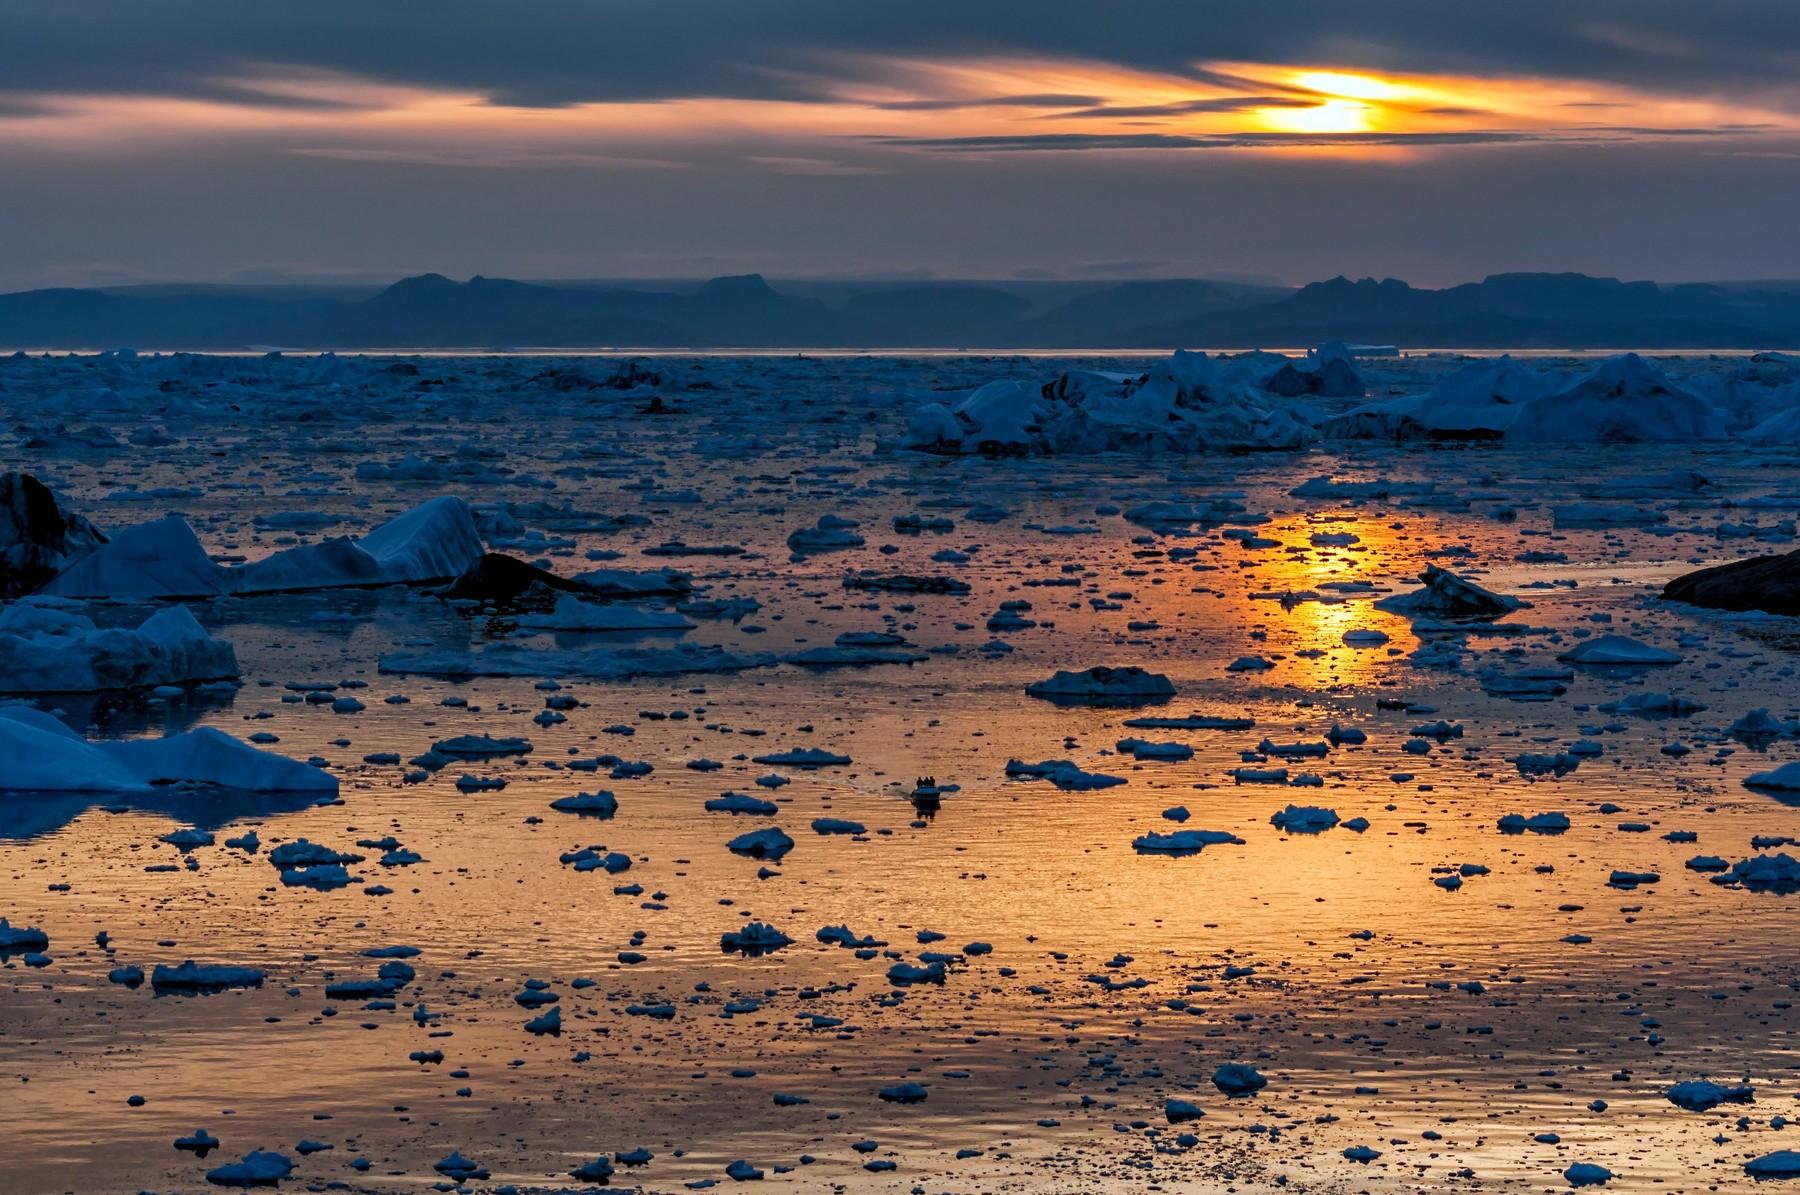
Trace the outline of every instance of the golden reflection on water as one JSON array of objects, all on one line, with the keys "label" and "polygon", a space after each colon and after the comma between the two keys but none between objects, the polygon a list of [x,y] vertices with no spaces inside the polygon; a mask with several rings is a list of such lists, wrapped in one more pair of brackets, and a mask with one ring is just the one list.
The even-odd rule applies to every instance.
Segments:
[{"label": "golden reflection on water", "polygon": [[[1612,1150],[1657,1139],[1639,1173],[1677,1174],[1689,1159],[1715,1156],[1707,1120],[1670,1120],[1649,1075],[1717,1065],[1710,1045],[1737,1032],[1731,1066],[1777,1074],[1784,1037],[1756,1032],[1792,962],[1767,958],[1784,906],[1694,879],[1663,829],[1702,829],[1707,850],[1729,851],[1792,817],[1739,784],[1753,759],[1660,758],[1658,746],[1688,729],[1633,722],[1574,776],[1528,781],[1506,762],[1517,750],[1574,734],[1575,708],[1630,683],[1585,675],[1556,707],[1521,707],[1484,697],[1468,677],[1432,678],[1390,661],[1416,644],[1405,620],[1372,610],[1370,595],[1286,605],[1250,593],[1301,594],[1351,580],[1404,589],[1434,551],[1469,541],[1483,563],[1507,560],[1514,533],[1469,514],[1295,503],[1283,470],[1248,471],[1246,507],[1277,514],[1250,532],[1280,545],[1249,548],[1213,529],[1153,542],[1196,549],[1193,562],[1134,556],[1140,531],[1109,520],[1098,535],[1056,540],[1012,524],[976,532],[987,546],[967,567],[971,599],[855,602],[837,588],[839,560],[747,568],[771,647],[895,623],[919,644],[980,644],[983,618],[1004,598],[1028,597],[1045,626],[1007,636],[1015,655],[935,657],[913,667],[812,674],[789,670],[565,687],[585,703],[564,726],[529,725],[542,700],[529,679],[454,683],[379,675],[371,664],[391,636],[480,636],[456,613],[383,595],[300,603],[280,617],[239,610],[229,630],[252,677],[356,677],[414,702],[341,717],[253,684],[201,720],[241,735],[261,711],[288,755],[326,757],[346,781],[344,806],[260,819],[266,842],[303,836],[334,845],[391,832],[427,857],[382,898],[281,889],[266,859],[206,847],[194,875],[145,872],[174,858],[167,817],[89,811],[45,839],[4,846],[0,909],[54,931],[58,966],[46,976],[6,973],[14,989],[1,1018],[41,1099],[7,1127],[66,1189],[109,1161],[167,1157],[168,1125],[233,1127],[232,1143],[356,1132],[369,1152],[420,1173],[452,1147],[517,1162],[522,1180],[543,1178],[546,1149],[653,1145],[659,1182],[718,1174],[721,1150],[787,1157],[815,1137],[833,1180],[859,1179],[845,1130],[904,1145],[920,1170],[951,1164],[943,1144],[1030,1138],[1040,1116],[1067,1120],[1040,1150],[1107,1149],[1112,1121],[1154,1112],[1166,1086],[1198,1082],[1224,1057],[1259,1058],[1280,1080],[1278,1108],[1344,1118],[1272,1153],[1326,1169],[1340,1148],[1469,1117],[1436,1154],[1394,1152],[1439,1179],[1466,1162],[1541,1180],[1549,1159],[1524,1134],[1553,1128]],[[1255,716],[1251,732],[1154,732],[1194,747],[1192,761],[1139,764],[1113,750],[1134,710],[1061,709],[1020,695],[1051,668],[1134,662],[1172,675],[1182,694],[1165,708]],[[401,1008],[321,1017],[323,972],[365,973],[364,947],[408,940],[426,948],[418,996],[449,1017],[451,1062],[472,1068],[473,1101],[406,1057],[428,1042]],[[799,842],[768,880],[722,843],[763,820],[702,812],[702,801],[768,770],[737,758],[806,741],[844,751],[851,767],[793,774],[777,819]],[[884,965],[812,942],[816,927],[843,923],[915,955],[920,928],[995,945],[940,990],[880,1010]],[[180,1004],[125,993],[104,979],[114,960],[88,945],[101,927],[115,933],[120,961],[253,960],[271,970],[268,988]],[[436,737],[472,730],[529,734],[533,755],[466,769],[511,781],[497,794],[457,793],[454,769],[410,786],[364,751],[420,752]],[[1257,740],[1317,740],[1335,720],[1367,729],[1370,743],[1291,766],[1325,778],[1315,789],[1230,782]],[[1245,841],[1175,858],[1136,854],[1130,844],[1174,806]],[[1376,710],[1369,691],[1391,686],[1468,724],[1469,738],[1403,755],[1414,714]],[[561,1042],[525,1038],[510,997],[528,975],[557,983],[572,1027]],[[1006,758],[1067,758],[1130,783],[1076,794],[1001,776]],[[1168,1077],[1133,1089],[1094,1082],[1106,1105],[1090,1113],[1057,1084],[1111,1051]],[[1633,619],[1636,591],[1535,593],[1531,623],[1565,628],[1591,611]],[[1606,1003],[1650,974],[1660,983],[1652,1011],[1684,1029],[1659,1053]],[[558,851],[596,842],[631,853],[641,896],[557,864]],[[749,914],[772,920],[798,943],[757,961],[721,956],[717,936]],[[708,510],[709,533],[778,554],[781,529],[745,501]],[[880,1119],[869,1091],[918,1067],[936,1084],[927,1117]],[[1268,817],[1291,800],[1370,819],[1367,833],[1280,834]],[[613,781],[545,766],[606,750],[656,765],[650,778]],[[1576,826],[1559,838],[1498,836],[1498,814],[1565,808]],[[1262,1104],[1209,1107],[1207,1155],[1238,1148]],[[619,792],[619,816],[598,822],[548,813],[550,799],[597,786]],[[852,1108],[845,1126],[772,1110],[767,1091],[805,1084],[825,1108]],[[919,773],[963,786],[927,821],[901,795]],[[882,566],[921,573],[957,537],[904,540]],[[241,1119],[218,1118],[231,1073],[280,1067],[288,1081],[230,1093]],[[1081,516],[1080,469],[1043,505],[1048,524]],[[1659,869],[1663,884],[1626,895],[1604,886],[1613,866]],[[1433,869],[1468,862],[1492,868],[1456,894],[1432,886]],[[668,1027],[622,1013],[627,1002],[690,999]],[[720,1005],[735,992],[773,992],[765,1011],[727,1021]],[[803,1026],[802,1011],[831,1012],[856,1030],[846,1042]],[[811,833],[819,815],[864,821],[864,840]],[[1085,568],[1082,588],[1024,588],[1071,562]],[[1709,684],[1699,655],[1659,684],[1696,691]],[[911,492],[868,502],[871,527],[912,505]],[[1227,674],[1231,659],[1256,652],[1277,659],[1269,673]],[[1390,644],[1352,649],[1341,640],[1349,629],[1385,630]],[[1094,973],[1147,979],[1144,989],[1102,993]],[[628,967],[616,957],[640,928],[648,961]],[[1488,983],[1485,996],[1426,987],[1441,980]],[[738,629],[707,624],[694,639],[750,639]],[[1582,1110],[1598,1095],[1617,1107],[1604,1125]],[[128,1113],[119,1094],[142,1086],[153,1103]],[[1311,534],[1348,532],[1355,546],[1313,546]],[[963,1090],[938,1073],[961,1063],[976,1075]],[[1622,816],[1654,821],[1656,833],[1619,833]],[[1745,994],[1746,959],[1774,974]],[[1575,559],[1605,551],[1594,535],[1570,544]],[[576,548],[653,544],[644,540],[583,538]],[[639,712],[705,709],[680,722],[638,716]],[[856,985],[801,1002],[800,986]],[[1367,1185],[1414,1190],[1401,1170]],[[684,766],[702,754],[727,766],[704,774]],[[1642,1068],[1630,1085],[1609,1080],[1613,1066]],[[337,1127],[306,1121],[322,1107],[343,1116]],[[1351,1091],[1384,1074],[1379,1101]],[[665,1155],[700,1141],[686,1169]]]}]

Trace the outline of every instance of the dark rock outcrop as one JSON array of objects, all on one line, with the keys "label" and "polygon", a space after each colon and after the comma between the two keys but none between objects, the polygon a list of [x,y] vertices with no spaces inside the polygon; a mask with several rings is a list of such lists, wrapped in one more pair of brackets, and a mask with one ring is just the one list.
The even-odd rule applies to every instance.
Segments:
[{"label": "dark rock outcrop", "polygon": [[106,542],[106,537],[81,516],[64,511],[53,492],[32,476],[17,471],[0,475],[0,598],[15,598],[39,589],[77,557]]},{"label": "dark rock outcrop", "polygon": [[589,593],[589,587],[505,554],[489,552],[485,554],[456,580],[438,592],[445,599],[474,601],[512,608],[550,606],[556,592]]},{"label": "dark rock outcrop", "polygon": [[1780,555],[1760,556],[1706,568],[1680,576],[1667,583],[1661,595],[1663,599],[1709,608],[1736,611],[1756,610],[1779,615],[1800,616],[1800,550]]}]

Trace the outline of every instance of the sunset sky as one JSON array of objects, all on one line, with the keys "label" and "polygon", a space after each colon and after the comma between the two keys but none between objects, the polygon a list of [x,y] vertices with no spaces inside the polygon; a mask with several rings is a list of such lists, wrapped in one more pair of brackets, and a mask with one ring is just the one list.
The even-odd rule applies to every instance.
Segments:
[{"label": "sunset sky", "polygon": [[308,4],[217,0],[0,0],[0,288],[163,280],[383,280],[423,270],[530,277],[691,276],[758,270],[777,276],[1078,278],[1237,274],[1299,282],[1336,273],[1390,275],[1434,285],[1512,269],[1566,269],[1665,280],[1800,277],[1800,6],[1781,0],[1702,5],[1654,0],[1516,0],[1508,5],[1260,0],[1254,3],[881,2],[515,0],[309,0]]}]

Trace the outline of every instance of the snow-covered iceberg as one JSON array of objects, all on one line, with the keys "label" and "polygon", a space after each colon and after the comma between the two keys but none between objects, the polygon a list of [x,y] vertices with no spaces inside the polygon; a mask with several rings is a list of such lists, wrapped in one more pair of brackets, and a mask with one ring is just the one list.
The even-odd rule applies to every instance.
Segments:
[{"label": "snow-covered iceberg", "polygon": [[484,548],[469,505],[459,497],[441,495],[382,524],[360,539],[339,538],[297,547],[239,567],[225,567],[212,560],[188,523],[176,514],[128,529],[74,562],[42,590],[54,596],[121,601],[139,601],[245,595],[437,581],[458,577],[482,557]]},{"label": "snow-covered iceberg", "polygon": [[1505,433],[1507,441],[1517,443],[1685,443],[1725,439],[1727,432],[1727,415],[1708,400],[1676,383],[1655,365],[1632,353],[1602,361],[1594,370],[1525,404]]},{"label": "snow-covered iceberg", "polygon": [[240,669],[231,643],[209,636],[185,607],[177,606],[156,612],[136,628],[101,628],[70,604],[35,598],[0,609],[0,693],[80,693],[135,689],[237,679]]},{"label": "snow-covered iceberg", "polygon": [[0,784],[6,791],[149,793],[171,786],[227,789],[242,792],[305,792],[336,795],[339,782],[329,773],[311,765],[254,748],[210,727],[156,739],[87,741],[51,715],[26,707],[0,707]]},{"label": "snow-covered iceberg", "polygon": [[1496,361],[1473,363],[1442,378],[1428,391],[1361,405],[1327,422],[1323,431],[1328,437],[1406,440],[1498,440],[1509,430],[1525,405],[1542,396],[1551,386],[1544,376],[1504,355]]},{"label": "snow-covered iceberg", "polygon": [[174,600],[218,597],[227,591],[227,570],[212,560],[186,520],[175,514],[122,530],[109,541],[76,560],[41,590],[44,594],[71,598],[122,601]]},{"label": "snow-covered iceberg", "polygon": [[1298,449],[1310,438],[1313,428],[1301,409],[1265,393],[1248,379],[1201,353],[1179,352],[1142,375],[1072,370],[1045,384],[1006,378],[973,389],[952,404],[928,403],[914,411],[901,442],[904,447],[937,453],[1074,454],[1143,447],[1189,452],[1213,450]]},{"label": "snow-covered iceberg", "polygon": [[1495,593],[1435,565],[1428,565],[1419,577],[1425,588],[1380,599],[1373,604],[1379,609],[1416,618],[1473,621],[1491,621],[1530,604],[1520,599]]}]

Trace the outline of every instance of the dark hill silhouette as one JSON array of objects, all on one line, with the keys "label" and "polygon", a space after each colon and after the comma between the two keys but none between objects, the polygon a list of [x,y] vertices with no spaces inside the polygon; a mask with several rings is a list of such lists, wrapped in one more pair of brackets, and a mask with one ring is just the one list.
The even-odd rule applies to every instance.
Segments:
[{"label": "dark hill silhouette", "polygon": [[1296,290],[1203,280],[1132,281],[1052,292],[1047,306],[1028,283],[865,283],[833,301],[785,292],[756,273],[685,285],[545,284],[477,276],[461,283],[434,273],[403,279],[382,290],[217,286],[39,290],[0,295],[0,346],[34,348],[241,349],[256,346],[356,349],[864,347],[1165,349],[1171,347],[1287,347],[1337,340],[1408,347],[1781,348],[1800,344],[1800,283],[1662,285],[1580,275],[1515,273],[1434,291],[1394,280],[1332,278]]}]

